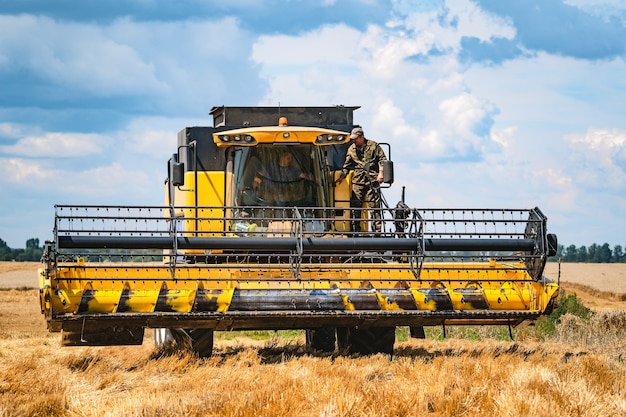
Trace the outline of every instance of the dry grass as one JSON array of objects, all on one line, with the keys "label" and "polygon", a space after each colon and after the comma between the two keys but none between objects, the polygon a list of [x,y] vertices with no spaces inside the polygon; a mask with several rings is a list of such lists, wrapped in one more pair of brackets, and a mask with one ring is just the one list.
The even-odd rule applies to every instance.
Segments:
[{"label": "dry grass", "polygon": [[597,263],[563,263],[551,262],[547,262],[544,274],[549,278],[555,281],[559,280],[559,267],[561,281],[588,286],[604,292],[612,292],[618,294],[626,294],[626,263],[601,264]]},{"label": "dry grass", "polygon": [[18,262],[4,261],[0,261],[0,274],[5,273],[19,271],[37,271],[41,264],[40,262]]},{"label": "dry grass", "polygon": [[37,291],[0,290],[0,416],[308,416],[473,416],[477,415],[512,416],[626,416],[626,311],[600,312],[587,322],[565,315],[554,340],[542,343],[532,340],[509,342],[489,340],[479,342],[455,339],[440,341],[428,340],[397,343],[395,356],[351,357],[314,354],[305,350],[303,337],[293,340],[274,339],[263,342],[240,339],[217,342],[215,356],[205,361],[183,353],[167,356],[154,350],[150,338],[140,347],[59,348],[59,334],[47,334],[37,305]]},{"label": "dry grass", "polygon": [[422,415],[445,416],[493,415],[504,416],[613,416],[626,414],[624,395],[626,367],[621,363],[601,354],[555,344],[528,344],[499,342],[429,341],[401,346],[393,360],[383,356],[358,358],[305,355],[301,346],[281,345],[262,348],[219,349],[215,357],[203,361],[187,355],[156,358],[148,347],[58,349],[46,338],[30,340],[15,351],[15,340],[1,342],[0,416],[60,415],[99,416],[107,415],[146,416],[186,415],[191,416],[409,416]]},{"label": "dry grass", "polygon": [[38,280],[37,271],[41,264],[40,262],[16,262],[0,261],[0,289],[19,288],[37,288],[38,284]]},{"label": "dry grass", "polygon": [[[304,339],[257,341],[242,339],[217,341],[215,356],[205,361],[183,353],[167,356],[155,351],[149,336],[142,347],[60,348],[60,334],[48,334],[38,307],[37,290],[0,289],[0,417],[19,416],[414,416],[468,416],[473,415],[516,416],[626,416],[626,302],[622,279],[626,266],[606,268],[592,270],[587,267],[562,270],[563,287],[567,293],[576,292],[581,301],[598,312],[588,321],[569,315],[563,316],[553,340],[541,343],[529,337],[513,342],[491,340],[471,341],[451,338],[443,341],[428,340],[397,343],[394,359],[382,355],[366,358],[315,354],[304,349]],[[0,263],[0,288],[36,287],[36,264]]]}]

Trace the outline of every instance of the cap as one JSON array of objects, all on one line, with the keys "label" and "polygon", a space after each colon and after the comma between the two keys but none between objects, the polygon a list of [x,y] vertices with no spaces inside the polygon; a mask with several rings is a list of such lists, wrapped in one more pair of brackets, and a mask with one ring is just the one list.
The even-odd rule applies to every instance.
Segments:
[{"label": "cap", "polygon": [[360,136],[364,136],[363,128],[357,127],[353,129],[352,129],[350,137],[351,139],[355,139]]}]

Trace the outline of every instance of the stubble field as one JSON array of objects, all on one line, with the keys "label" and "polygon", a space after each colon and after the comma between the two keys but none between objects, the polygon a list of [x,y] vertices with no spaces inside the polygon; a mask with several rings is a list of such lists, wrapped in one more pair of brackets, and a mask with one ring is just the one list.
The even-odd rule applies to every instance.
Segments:
[{"label": "stubble field", "polygon": [[[38,306],[36,283],[36,264],[0,263],[0,416],[171,416],[467,416],[481,415],[514,416],[626,416],[626,279],[626,265],[562,264],[560,280],[566,293],[573,293],[596,312],[588,321],[564,315],[554,337],[541,341],[530,332],[516,332],[517,341],[495,340],[488,331],[479,330],[480,341],[455,338],[397,341],[394,356],[353,357],[334,354],[318,354],[305,350],[303,334],[259,340],[237,334],[217,341],[213,358],[201,360],[184,353],[167,356],[155,350],[150,335],[141,347],[60,348],[60,334],[48,334]],[[558,264],[549,264],[545,275],[556,280],[558,276]]]}]

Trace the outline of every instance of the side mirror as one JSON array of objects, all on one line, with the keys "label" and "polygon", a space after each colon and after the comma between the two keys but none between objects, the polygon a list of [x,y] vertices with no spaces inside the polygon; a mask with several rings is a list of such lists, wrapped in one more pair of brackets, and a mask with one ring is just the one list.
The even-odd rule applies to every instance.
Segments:
[{"label": "side mirror", "polygon": [[170,179],[173,186],[180,186],[184,185],[184,174],[185,170],[184,167],[184,163],[178,161],[178,155],[174,154],[170,160]]},{"label": "side mirror", "polygon": [[180,186],[184,185],[184,163],[173,163],[172,170],[172,182],[174,186]]},{"label": "side mirror", "polygon": [[386,160],[382,162],[383,172],[383,182],[391,185],[394,181],[394,177],[393,162],[389,160]]}]

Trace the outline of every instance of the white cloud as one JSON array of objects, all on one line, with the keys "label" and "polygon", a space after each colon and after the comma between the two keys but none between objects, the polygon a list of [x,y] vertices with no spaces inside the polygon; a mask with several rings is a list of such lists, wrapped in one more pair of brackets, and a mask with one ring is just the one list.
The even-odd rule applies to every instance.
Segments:
[{"label": "white cloud", "polygon": [[374,25],[370,25],[362,36],[357,46],[359,51],[356,55],[360,57],[359,64],[360,69],[368,76],[375,80],[379,78],[385,81],[391,80],[401,69],[406,58],[418,54],[426,54],[434,41],[430,34],[426,34],[415,36],[410,36],[402,32],[389,32],[380,27]]},{"label": "white cloud", "polygon": [[[497,148],[498,142],[490,140],[490,131],[497,109],[494,104],[469,92],[455,55],[451,50],[427,63],[418,64],[410,59],[417,54],[427,54],[434,44],[436,36],[427,31],[390,29],[369,24],[363,33],[348,28],[349,36],[345,36],[346,28],[337,24],[298,36],[263,36],[253,49],[255,61],[262,65],[262,72],[271,85],[261,104],[293,103],[297,105],[325,103],[355,105],[367,104],[358,113],[357,120],[365,120],[369,136],[381,140],[391,139],[400,144],[402,150],[427,160],[455,157],[481,158],[480,154]],[[461,13],[471,13],[475,20],[480,17],[476,8],[467,2],[452,5]],[[455,26],[442,26],[440,21],[429,15],[430,25],[442,31],[460,31]],[[486,28],[493,34],[508,33],[505,24],[499,21]],[[344,58],[335,63],[332,59],[336,54]],[[321,58],[325,58],[329,65],[318,65]],[[414,29],[404,22],[403,27]],[[274,51],[281,51],[280,57]]]},{"label": "white cloud", "polygon": [[37,81],[42,80],[50,86],[57,87],[72,97],[95,96],[102,98],[121,97],[142,97],[135,101],[144,103],[149,99],[154,100],[150,107],[174,111],[185,108],[206,112],[210,107],[209,96],[221,100],[243,90],[255,93],[261,88],[255,72],[249,64],[250,35],[239,27],[239,22],[233,18],[224,18],[216,21],[198,20],[167,22],[137,22],[128,18],[121,18],[105,25],[59,21],[43,16],[24,15],[12,16],[0,16],[0,26],[4,29],[0,35],[0,68],[7,72],[22,73],[26,72]]},{"label": "white cloud", "polygon": [[442,73],[441,78],[435,79],[431,86],[430,85],[426,91],[430,94],[434,95],[441,94],[445,94],[448,92],[456,92],[460,90],[463,91],[465,88],[464,82],[464,77],[461,73],[455,72],[451,73]]},{"label": "white cloud", "polygon": [[[373,118],[374,126],[391,136],[396,144],[400,144],[402,154],[419,156],[420,161],[425,162],[452,158],[478,160],[482,159],[487,152],[499,152],[502,138],[502,132],[496,132],[494,138],[491,131],[492,118],[496,112],[493,105],[468,93],[463,93],[443,99],[438,106],[426,109],[424,114],[425,119],[418,124],[412,123],[404,116],[403,109],[396,104],[395,97],[390,97],[375,109]],[[428,97],[425,99],[435,101],[437,97]],[[386,123],[377,122],[383,119]]]},{"label": "white cloud", "polygon": [[[146,188],[153,189],[148,185],[156,181],[151,181],[146,172],[131,166],[126,166],[115,162],[109,165],[96,167],[81,172],[78,181],[66,180],[58,184],[59,190],[67,194],[74,194],[79,191],[82,199],[93,201],[94,197],[101,201],[105,199],[109,200],[113,197],[118,199],[118,204],[124,204],[125,201],[134,200],[134,196],[124,196],[124,191],[130,191],[128,187],[129,182],[133,184],[132,193],[144,195]],[[84,186],[89,183],[89,187]]]},{"label": "white cloud", "polygon": [[594,188],[610,188],[621,193],[626,192],[626,184],[623,180],[626,176],[626,131],[617,129],[590,129],[584,134],[565,135],[565,140],[570,144],[572,151],[572,170],[576,175],[578,181]]},{"label": "white cloud", "polygon": [[157,117],[139,117],[134,119],[126,126],[115,134],[117,142],[124,151],[130,155],[153,158],[156,160],[163,161],[167,160],[176,150],[178,132],[184,128],[190,126],[212,125],[212,120],[209,124],[209,118],[203,119],[188,119]]},{"label": "white cloud", "polygon": [[447,154],[448,146],[447,142],[439,130],[430,129],[422,133],[415,144],[415,152],[422,161],[430,161],[444,158]]},{"label": "white cloud", "polygon": [[442,113],[443,119],[443,123],[451,127],[457,133],[466,137],[470,137],[475,134],[481,134],[480,130],[484,130],[484,124],[495,112],[494,106],[468,93],[464,93],[457,96],[447,99],[440,104],[439,108]]},{"label": "white cloud", "polygon": [[[154,73],[154,67],[149,61],[145,61],[133,47],[124,42],[118,42],[107,35],[106,30],[89,24],[58,22],[43,16],[22,15],[0,17],[0,24],[13,35],[0,37],[0,55],[9,56],[10,61],[4,63],[4,67],[24,68],[56,84],[78,86],[84,91],[97,92],[109,95],[131,91],[147,91],[162,88]],[[19,44],[20,51],[15,50]]]},{"label": "white cloud", "polygon": [[406,122],[402,109],[395,105],[392,99],[387,97],[383,98],[379,98],[375,104],[374,113],[370,121],[373,128],[379,131],[389,132],[392,137],[401,140],[404,138],[413,138],[418,134],[417,130]]},{"label": "white cloud", "polygon": [[[141,203],[142,196],[146,200],[145,205],[160,200],[161,191],[159,187],[161,183],[152,178],[140,167],[133,167],[114,162],[109,165],[99,166],[78,171],[62,165],[56,166],[49,163],[30,159],[10,158],[0,158],[0,171],[5,183],[34,195],[39,194],[53,197],[56,202],[87,204],[95,202],[102,203],[118,204]],[[132,194],[126,195],[129,190],[129,184],[132,184]],[[47,202],[52,206],[53,202]],[[150,197],[150,201],[145,198]]]},{"label": "white cloud", "polygon": [[0,146],[0,151],[7,154],[29,157],[63,158],[74,157],[87,157],[91,155],[102,153],[106,146],[107,137],[102,135],[96,134],[66,133],[52,132],[37,136],[27,136],[20,139],[15,145],[7,146]]},{"label": "white cloud", "polygon": [[512,39],[515,35],[515,29],[509,20],[482,10],[475,2],[468,0],[448,0],[444,1],[431,2],[431,6],[426,8],[422,2],[394,1],[394,9],[400,17],[399,21],[394,22],[394,26],[402,27],[413,32],[415,37],[428,49],[435,47],[443,51],[450,50],[458,51],[462,37],[475,37],[483,41],[489,41],[494,38],[503,38]]},{"label": "white cloud", "polygon": [[35,184],[42,184],[51,179],[59,176],[60,171],[48,168],[44,163],[37,161],[29,160],[18,158],[0,158],[0,172],[2,173],[3,183],[14,185],[26,185],[30,187]]},{"label": "white cloud", "polygon": [[21,127],[17,125],[10,123],[0,123],[0,136],[2,136],[10,138],[18,138],[21,134]]},{"label": "white cloud", "polygon": [[463,36],[468,36],[475,37],[483,41],[488,41],[494,38],[514,39],[516,31],[510,19],[499,16],[485,11],[480,8],[476,2],[469,0],[446,0],[446,6],[449,10],[449,21],[457,21],[456,27],[459,38]]},{"label": "white cloud", "polygon": [[624,13],[624,9],[626,9],[626,0],[564,0],[565,4],[577,7],[592,15],[600,16],[601,17],[608,21],[612,18],[616,18],[621,19],[623,23],[626,23],[626,16]]},{"label": "white cloud", "polygon": [[549,184],[555,187],[561,188],[566,187],[568,188],[572,186],[573,181],[570,177],[563,175],[563,173],[558,171],[554,169],[549,168],[547,169],[538,171],[533,174]]},{"label": "white cloud", "polygon": [[491,131],[491,140],[492,140],[500,145],[504,148],[506,148],[510,146],[514,136],[515,136],[517,129],[518,128],[514,126],[510,126],[503,129],[499,129],[493,128]]},{"label": "white cloud", "polygon": [[349,65],[359,56],[355,46],[360,37],[360,33],[356,30],[340,23],[339,25],[325,26],[299,36],[281,35],[265,35],[259,37],[252,50],[252,59],[267,68],[278,69],[282,66],[287,66],[290,71],[305,69],[314,66],[326,66],[335,69],[339,66]]},{"label": "white cloud", "polygon": [[626,144],[626,132],[618,129],[590,129],[583,135],[568,135],[564,138],[572,144],[577,145],[579,144],[589,149],[597,152],[605,156],[610,157],[615,150],[623,148]]}]

